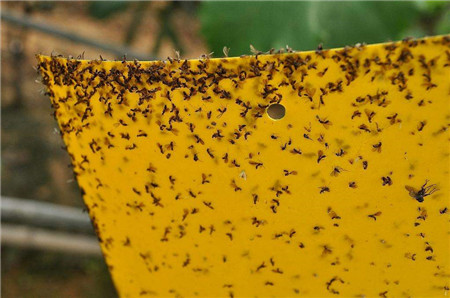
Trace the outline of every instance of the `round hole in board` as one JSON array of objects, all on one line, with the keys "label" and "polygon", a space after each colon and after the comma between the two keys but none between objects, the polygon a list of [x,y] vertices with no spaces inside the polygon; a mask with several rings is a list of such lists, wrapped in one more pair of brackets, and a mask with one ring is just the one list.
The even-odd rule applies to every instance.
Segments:
[{"label": "round hole in board", "polygon": [[279,120],[283,118],[285,116],[286,110],[284,106],[280,104],[276,103],[275,104],[271,104],[267,109],[267,113],[269,117],[273,120]]}]

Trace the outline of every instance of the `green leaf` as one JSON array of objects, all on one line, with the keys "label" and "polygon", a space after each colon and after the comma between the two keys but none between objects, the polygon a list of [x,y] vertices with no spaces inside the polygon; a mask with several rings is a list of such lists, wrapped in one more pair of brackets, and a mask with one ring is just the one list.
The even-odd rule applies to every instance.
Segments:
[{"label": "green leaf", "polygon": [[277,49],[288,45],[297,50],[314,50],[320,42],[327,48],[349,45],[361,42],[373,43],[403,38],[402,33],[418,20],[420,15],[418,6],[413,2],[375,2],[371,1],[349,2],[329,1],[305,2],[261,2],[203,2],[200,11],[200,19],[202,27],[202,32],[211,50],[220,56],[224,45],[231,48],[231,55],[249,54],[249,45],[251,44],[258,50],[266,51],[273,47]]},{"label": "green leaf", "polygon": [[436,25],[436,34],[449,34],[450,32],[450,9],[447,8],[446,11],[440,19]]},{"label": "green leaf", "polygon": [[310,4],[307,2],[202,2],[199,13],[202,26],[201,30],[211,50],[215,52],[216,56],[221,56],[224,45],[230,47],[230,55],[239,55],[249,53],[249,45],[252,44],[256,49],[266,51],[273,47],[276,48],[285,47],[287,44],[293,48],[302,49],[316,42],[309,29],[307,11]]},{"label": "green leaf", "polygon": [[417,7],[422,13],[431,14],[444,8],[449,4],[445,1],[418,1],[416,2],[415,2]]},{"label": "green leaf", "polygon": [[419,11],[413,2],[368,2],[315,2],[311,4],[312,10],[316,12],[316,17],[313,19],[318,23],[317,27],[321,30],[320,34],[321,40],[326,47],[334,47],[354,44],[359,42],[374,43],[402,38],[401,33],[418,20],[419,16]]}]

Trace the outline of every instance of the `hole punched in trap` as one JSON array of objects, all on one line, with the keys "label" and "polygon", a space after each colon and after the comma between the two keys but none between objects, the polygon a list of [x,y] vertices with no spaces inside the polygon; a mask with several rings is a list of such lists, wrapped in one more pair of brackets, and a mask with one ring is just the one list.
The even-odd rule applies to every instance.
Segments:
[{"label": "hole punched in trap", "polygon": [[271,118],[273,120],[279,120],[283,118],[284,118],[286,111],[285,107],[283,105],[276,103],[275,104],[271,104],[267,109],[266,111],[270,119]]}]

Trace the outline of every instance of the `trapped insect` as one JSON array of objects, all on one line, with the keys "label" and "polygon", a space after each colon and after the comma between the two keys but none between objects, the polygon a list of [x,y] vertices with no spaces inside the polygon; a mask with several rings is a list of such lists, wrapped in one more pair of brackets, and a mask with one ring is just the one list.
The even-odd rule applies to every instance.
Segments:
[{"label": "trapped insect", "polygon": [[434,193],[439,190],[436,184],[432,184],[427,186],[428,180],[426,180],[426,182],[421,186],[420,190],[418,190],[413,187],[406,185],[405,188],[408,191],[410,196],[415,199],[419,202],[423,202],[424,201],[424,197],[428,196]]}]

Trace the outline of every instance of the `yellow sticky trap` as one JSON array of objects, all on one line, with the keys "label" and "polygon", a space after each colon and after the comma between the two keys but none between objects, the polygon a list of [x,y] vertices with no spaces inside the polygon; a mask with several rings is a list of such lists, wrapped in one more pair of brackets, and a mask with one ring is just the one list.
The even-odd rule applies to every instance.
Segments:
[{"label": "yellow sticky trap", "polygon": [[[38,56],[40,72],[47,87],[86,204],[119,294],[124,297],[147,296],[301,296],[318,297],[339,294],[347,297],[447,296],[450,284],[449,205],[450,35],[424,39],[312,52],[251,56],[239,58],[143,62],[131,61],[91,61]],[[278,116],[268,116],[274,108]]]}]

